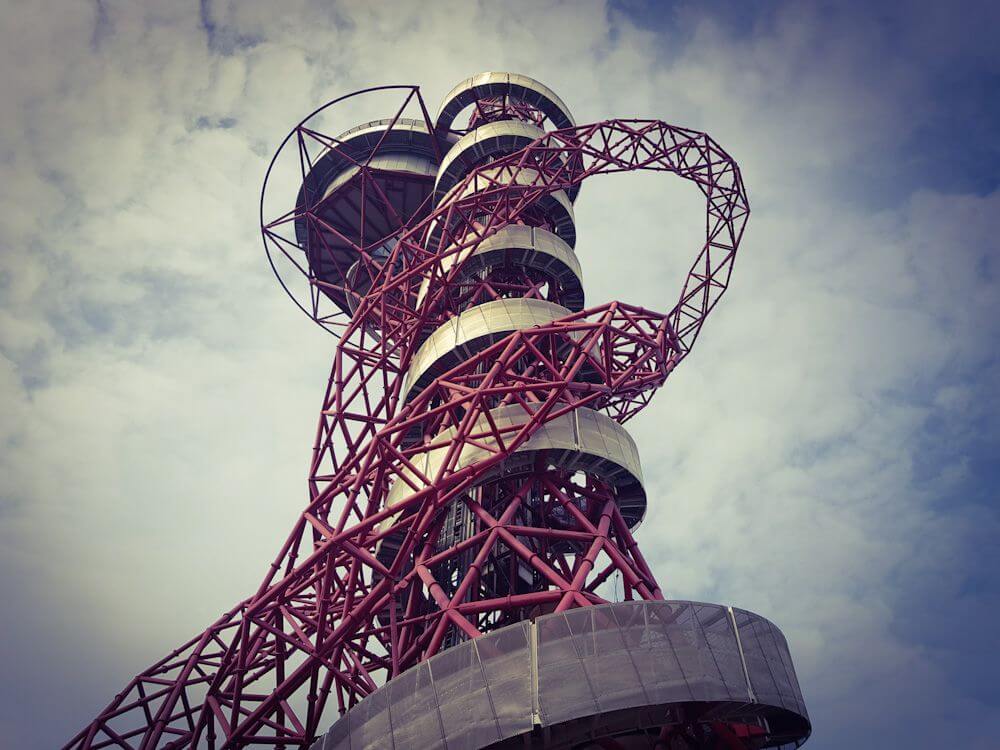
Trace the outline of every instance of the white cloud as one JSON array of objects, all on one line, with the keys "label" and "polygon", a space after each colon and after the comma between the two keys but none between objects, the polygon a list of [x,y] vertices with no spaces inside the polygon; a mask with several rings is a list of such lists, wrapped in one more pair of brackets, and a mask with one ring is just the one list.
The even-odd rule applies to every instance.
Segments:
[{"label": "white cloud", "polygon": [[[934,107],[910,59],[879,54],[880,31],[814,10],[781,9],[744,36],[690,8],[676,11],[676,31],[657,33],[600,4],[347,4],[334,11],[310,4],[212,6],[213,48],[194,11],[163,4],[108,7],[108,25],[94,36],[95,10],[19,6],[0,52],[9,127],[0,139],[6,178],[0,183],[0,390],[4,402],[0,543],[10,631],[23,646],[8,661],[59,672],[64,710],[49,724],[56,742],[82,722],[129,676],[216,616],[257,582],[304,500],[306,463],[333,342],[295,311],[270,276],[255,230],[258,190],[270,152],[295,121],[327,98],[368,84],[419,83],[432,110],[451,85],[479,69],[514,69],[543,79],[568,102],[581,122],[615,116],[655,117],[708,130],[741,161],[754,209],[732,287],[691,357],[633,425],[646,467],[652,510],[638,537],[670,594],[746,605],[775,620],[788,635],[818,730],[812,746],[831,747],[891,721],[921,729],[907,738],[914,748],[978,736],[967,715],[997,724],[997,713],[957,686],[955,648],[920,642],[897,621],[924,586],[974,618],[981,610],[961,594],[960,578],[997,517],[978,506],[941,507],[970,478],[969,423],[998,406],[983,385],[996,338],[997,296],[988,253],[995,245],[1000,195],[945,195],[923,188],[867,210],[853,171],[862,161],[874,170],[887,149]],[[673,301],[701,222],[696,195],[658,175],[621,175],[585,185],[578,206],[581,258],[590,301],[616,298],[663,309]],[[21,715],[0,714],[11,735],[30,745],[30,712],[50,711],[43,691],[26,686],[10,699]],[[64,673],[67,663],[88,675],[77,684]]]}]

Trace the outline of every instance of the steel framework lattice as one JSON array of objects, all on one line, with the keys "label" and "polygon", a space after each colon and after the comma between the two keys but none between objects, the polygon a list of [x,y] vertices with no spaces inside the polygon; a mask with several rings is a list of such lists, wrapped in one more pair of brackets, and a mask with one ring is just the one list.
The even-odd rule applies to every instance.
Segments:
[{"label": "steel framework lattice", "polygon": [[[523,620],[606,602],[609,580],[619,581],[624,599],[661,600],[661,589],[632,536],[647,503],[635,448],[623,427],[690,352],[706,319],[727,288],[749,209],[738,165],[709,135],[656,120],[612,120],[578,126],[557,96],[530,78],[486,73],[456,87],[433,122],[417,87],[381,87],[334,100],[298,125],[285,139],[268,172],[261,204],[261,228],[270,261],[301,309],[338,338],[314,443],[308,503],[257,590],[192,639],[135,677],[67,748],[305,747],[322,732],[321,717],[350,709],[400,673],[454,646]],[[689,179],[705,198],[705,238],[670,308],[660,313],[617,301],[585,307],[571,205],[582,183],[593,175],[651,169]],[[391,119],[374,121],[333,138],[316,127],[316,121],[368,94],[397,95],[401,103]],[[265,216],[275,164],[289,154],[298,163],[298,197],[293,208]]]}]

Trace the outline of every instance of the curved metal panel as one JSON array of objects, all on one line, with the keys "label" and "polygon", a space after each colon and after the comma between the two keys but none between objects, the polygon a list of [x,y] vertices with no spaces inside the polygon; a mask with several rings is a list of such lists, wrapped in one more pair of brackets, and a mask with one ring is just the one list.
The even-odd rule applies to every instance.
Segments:
[{"label": "curved metal panel", "polygon": [[[364,202],[366,242],[373,242],[397,229],[401,221],[406,223],[425,202],[432,189],[431,182],[437,172],[437,158],[433,136],[424,121],[402,118],[394,122],[390,119],[374,120],[346,131],[333,139],[338,145],[323,153],[306,176],[297,196],[297,206],[316,206],[316,214],[335,227],[338,233],[359,243],[361,235],[361,203]],[[347,295],[335,287],[344,287],[346,270],[358,260],[355,245],[332,232],[320,230],[300,214],[294,221],[296,240],[307,252],[310,267],[317,279],[331,286],[322,286],[323,291],[345,312],[350,313],[351,305]],[[360,164],[366,163],[372,171],[372,180],[381,181],[392,206],[387,208],[379,195],[344,194],[344,200],[340,199],[338,191],[349,188],[361,172]],[[336,212],[323,206],[336,202]],[[394,189],[386,189],[389,181],[394,183]]]},{"label": "curved metal panel", "polygon": [[[397,153],[379,154],[373,156],[368,160],[367,167],[371,170],[379,172],[399,173],[427,177],[435,175],[436,171],[435,161],[419,154]],[[360,172],[362,167],[358,166],[346,166],[334,175],[326,189],[321,200],[325,200],[331,195],[342,185],[349,181]]]},{"label": "curved metal panel", "polygon": [[[636,502],[622,508],[627,520],[637,523],[645,509],[645,499],[639,455],[635,443],[624,427],[603,413],[581,406],[573,412],[562,415],[545,423],[511,454],[552,451],[550,464],[561,468],[585,471],[596,475],[615,486],[621,496],[636,498]],[[503,434],[500,439],[508,440],[514,437],[520,427],[527,423],[529,417],[521,405],[505,405],[490,411],[489,420],[484,417],[477,422],[471,434],[478,435],[477,444],[467,443],[463,445],[454,467],[456,471],[484,460],[495,454],[500,447],[490,425],[490,419]],[[437,446],[424,454],[422,470],[425,476],[434,478],[448,456],[450,443],[455,437],[454,427],[437,434],[433,442]],[[392,507],[415,492],[407,482],[398,479],[387,495],[385,507]],[[412,472],[404,472],[419,490],[423,485]]]},{"label": "curved metal panel", "polygon": [[461,137],[444,156],[440,165],[434,189],[435,198],[438,200],[460,181],[474,168],[482,163],[517,151],[545,136],[545,132],[535,125],[517,120],[502,120],[487,123]]},{"label": "curved metal panel", "polygon": [[[461,270],[451,283],[458,283],[495,265],[508,264],[517,265],[549,274],[561,287],[563,306],[575,312],[583,309],[584,297],[580,264],[572,248],[555,234],[544,229],[523,225],[510,225],[476,244],[447,256],[441,262],[443,275],[447,274],[457,263],[462,263]],[[420,306],[428,293],[431,277],[425,277],[418,293],[416,305]]]},{"label": "curved metal panel", "polygon": [[456,86],[445,96],[436,118],[436,129],[447,132],[452,126],[455,119],[461,111],[478,100],[502,96],[506,96],[529,104],[545,114],[552,122],[557,129],[575,127],[575,121],[567,106],[553,91],[539,81],[524,75],[504,72],[485,72],[466,79]]},{"label": "curved metal panel", "polygon": [[[312,750],[340,750],[458,748],[498,750],[523,747],[582,747],[608,736],[631,748],[630,735],[639,741],[652,729],[685,722],[753,727],[757,732],[754,747],[791,747],[803,743],[812,730],[785,639],[775,625],[757,614],[720,605],[686,601],[630,601],[571,610],[508,626],[457,645],[408,670],[350,709],[312,746]],[[546,741],[528,745],[525,735],[540,728]],[[772,690],[772,674],[783,674],[781,686]],[[751,663],[761,667],[754,672],[743,667]]]},{"label": "curved metal panel", "polygon": [[[359,155],[371,153],[382,139],[381,153],[403,151],[409,153],[418,153],[435,160],[434,136],[430,134],[424,121],[410,118],[398,118],[394,124],[392,119],[383,118],[360,124],[345,131],[334,139],[338,144],[337,150],[355,157]],[[382,138],[388,129],[388,135]]]},{"label": "curved metal panel", "polygon": [[515,331],[548,324],[570,314],[567,308],[542,300],[514,298],[496,300],[469,308],[440,326],[425,340],[412,359],[403,388],[404,400],[408,400],[429,384],[432,380],[453,367],[460,361]]},{"label": "curved metal panel", "polygon": [[[582,407],[545,423],[512,453],[504,465],[497,468],[490,478],[501,473],[513,473],[531,465],[530,457],[544,451],[551,466],[573,471],[583,471],[598,477],[612,485],[616,491],[616,501],[627,524],[633,529],[642,521],[647,505],[638,450],[627,430],[611,418],[597,411]],[[464,443],[454,465],[455,471],[475,464],[494,456],[501,446],[492,430],[491,421],[501,433],[500,440],[509,441],[529,419],[523,406],[505,405],[489,411],[489,419],[481,417],[471,431],[477,443]],[[433,481],[446,461],[456,432],[453,427],[438,434],[433,441],[435,447],[423,454],[418,469]],[[427,486],[415,473],[406,469],[390,489],[386,498],[386,507],[391,508]],[[390,565],[402,540],[402,536],[390,535],[378,544],[376,555],[383,564]],[[386,530],[397,521],[398,516],[391,516],[381,523],[379,529]]]},{"label": "curved metal panel", "polygon": [[[331,139],[338,145],[323,152],[306,176],[297,198],[297,205],[309,205],[320,195],[326,192],[330,182],[344,169],[352,167],[366,160],[378,146],[378,154],[410,154],[423,157],[437,165],[437,158],[434,141],[436,135],[429,133],[425,121],[399,117],[394,124],[392,119],[373,120],[350,129]],[[440,150],[447,151],[447,143]],[[457,140],[452,136],[451,142]]]},{"label": "curved metal panel", "polygon": [[[538,171],[527,167],[506,166],[492,169],[484,169],[477,173],[465,188],[457,186],[441,200],[440,204],[460,200],[495,187],[495,183],[528,187],[538,186],[542,184]],[[532,205],[552,227],[552,231],[572,248],[576,241],[575,215],[572,203],[564,190],[557,190],[540,196]],[[435,220],[430,229],[427,244],[427,248],[435,248],[440,241],[442,226]]]}]

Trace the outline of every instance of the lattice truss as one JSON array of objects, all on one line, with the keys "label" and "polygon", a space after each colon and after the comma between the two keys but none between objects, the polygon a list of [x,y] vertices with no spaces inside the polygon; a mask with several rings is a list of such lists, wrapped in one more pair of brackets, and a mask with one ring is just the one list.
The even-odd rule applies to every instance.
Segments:
[{"label": "lattice truss", "polygon": [[[602,603],[609,579],[619,580],[624,598],[662,599],[661,591],[632,536],[646,503],[634,475],[564,443],[594,428],[610,443],[690,351],[707,317],[726,290],[749,208],[737,164],[709,135],[655,120],[613,120],[549,130],[519,149],[474,164],[446,190],[431,188],[427,175],[401,173],[388,182],[379,149],[404,122],[436,135],[445,147],[467,131],[432,123],[417,87],[386,87],[401,94],[403,104],[363,160],[342,148],[345,141],[313,128],[310,117],[293,130],[282,149],[297,153],[302,187],[293,210],[261,220],[271,264],[296,268],[308,291],[298,304],[338,339],[315,440],[307,504],[257,590],[185,644],[135,677],[67,748],[303,747],[324,729],[320,718],[343,711],[410,666],[459,641],[537,614]],[[670,310],[660,313],[616,301],[583,308],[581,295],[552,271],[481,252],[517,228],[558,230],[542,208],[560,194],[572,196],[589,176],[635,170],[667,172],[691,181],[705,195],[705,238]],[[559,317],[478,340],[414,378],[410,370],[430,336],[471,307],[500,300],[565,306]],[[318,163],[330,152],[349,162],[359,222],[337,221],[326,194],[309,183]],[[477,99],[468,126],[514,119],[537,126],[553,122],[535,107],[499,95]],[[402,215],[392,189],[407,190],[407,180],[424,192],[420,204]],[[414,121],[402,118],[408,107],[420,110]],[[383,227],[365,220],[377,208]]]}]

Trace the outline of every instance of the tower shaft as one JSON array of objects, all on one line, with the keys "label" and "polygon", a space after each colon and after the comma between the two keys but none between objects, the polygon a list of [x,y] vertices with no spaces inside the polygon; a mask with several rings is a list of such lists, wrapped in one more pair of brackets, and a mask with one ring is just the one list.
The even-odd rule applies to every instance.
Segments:
[{"label": "tower shaft", "polygon": [[[299,124],[282,144],[265,181],[261,222],[265,246],[283,284],[303,310],[338,338],[313,449],[308,503],[257,590],[196,637],[136,677],[67,747],[345,748],[749,748],[801,743],[811,731],[786,644],[777,628],[754,613],[716,605],[666,600],[633,535],[648,508],[638,448],[624,427],[687,355],[727,284],[749,210],[738,166],[708,135],[655,120],[612,120],[580,126],[555,92],[526,76],[486,72],[453,88],[432,121],[417,87],[382,87],[335,100]],[[671,173],[691,181],[706,198],[706,237],[671,309],[664,314],[621,302],[585,304],[583,265],[577,257],[574,203],[585,178],[640,169]],[[396,93],[404,100],[394,114],[330,137],[315,118],[371,93]],[[293,155],[300,185],[294,208],[264,215],[272,173],[282,153]],[[281,276],[285,261],[302,277]]]}]

